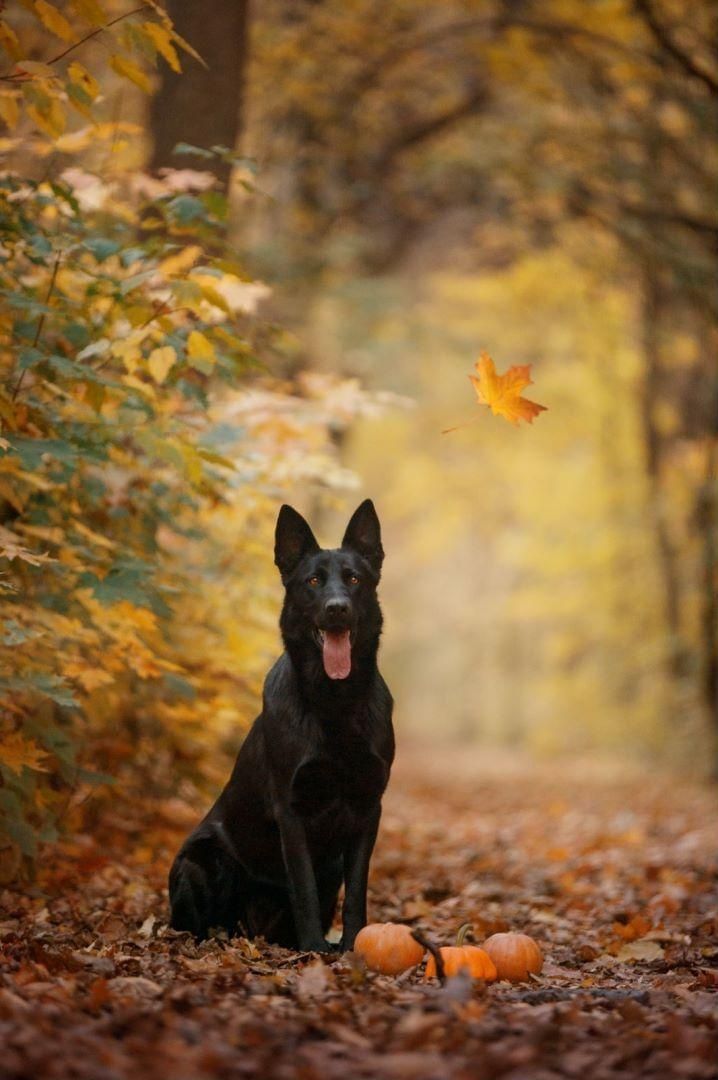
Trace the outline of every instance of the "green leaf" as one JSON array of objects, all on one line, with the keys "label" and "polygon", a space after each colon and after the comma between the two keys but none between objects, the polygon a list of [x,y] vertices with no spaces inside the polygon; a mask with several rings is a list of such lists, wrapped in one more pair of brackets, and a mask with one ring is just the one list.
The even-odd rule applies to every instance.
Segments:
[{"label": "green leaf", "polygon": [[184,155],[191,155],[210,160],[215,158],[216,155],[214,151],[192,145],[185,142],[178,142],[173,149],[173,154]]},{"label": "green leaf", "polygon": [[18,676],[0,680],[0,687],[21,692],[37,693],[53,701],[60,706],[69,708],[77,706],[77,701],[61,677],[48,672],[38,671],[30,671]]},{"label": "green leaf", "polygon": [[7,818],[5,824],[5,829],[8,835],[18,846],[23,854],[29,857],[35,857],[37,850],[37,839],[34,831],[24,818]]},{"label": "green leaf", "polygon": [[191,195],[184,194],[174,197],[167,205],[169,216],[180,224],[187,225],[195,221],[200,220],[206,217],[206,210],[204,205],[201,200]]},{"label": "green leaf", "polygon": [[103,262],[112,255],[116,254],[120,250],[121,246],[117,241],[105,237],[96,236],[87,238],[82,245],[86,250],[90,251],[98,262]]},{"label": "green leaf", "polygon": [[58,439],[35,439],[18,436],[11,436],[7,440],[10,445],[9,452],[13,452],[19,456],[25,469],[33,471],[42,468],[45,454],[66,465],[74,466],[77,459],[77,449],[68,442]]},{"label": "green leaf", "polygon": [[9,646],[14,646],[36,638],[41,636],[40,632],[27,629],[14,619],[8,619],[4,626],[4,631],[0,639],[0,643]]},{"label": "green leaf", "polygon": [[102,579],[89,571],[80,577],[80,586],[91,588],[95,597],[106,607],[122,601],[126,601],[138,607],[148,608],[161,616],[169,615],[169,609],[152,585],[153,565],[136,559],[121,561],[115,564]]},{"label": "green leaf", "polygon": [[128,267],[136,262],[141,261],[147,257],[145,250],[139,247],[132,247],[122,250],[120,256],[120,261],[124,267]]},{"label": "green leaf", "polygon": [[41,350],[35,347],[24,347],[19,350],[18,357],[18,366],[21,371],[26,370],[41,362],[46,359],[46,354]]},{"label": "green leaf", "polygon": [[48,750],[61,762],[68,766],[75,766],[76,747],[68,732],[54,724],[38,717],[29,717],[24,724],[24,731]]}]

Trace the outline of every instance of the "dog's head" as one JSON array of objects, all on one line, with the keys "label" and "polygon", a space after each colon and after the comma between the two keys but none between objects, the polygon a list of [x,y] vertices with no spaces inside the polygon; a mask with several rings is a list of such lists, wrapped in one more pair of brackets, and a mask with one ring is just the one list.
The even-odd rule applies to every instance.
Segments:
[{"label": "dog's head", "polygon": [[280,624],[287,648],[313,649],[322,661],[325,674],[333,680],[346,679],[363,656],[376,652],[382,619],[376,593],[384,555],[381,542],[380,524],[372,501],[367,499],[353,512],[339,549],[321,549],[305,519],[289,505],[283,505],[279,513],[275,537],[275,562],[280,571],[286,594]]}]

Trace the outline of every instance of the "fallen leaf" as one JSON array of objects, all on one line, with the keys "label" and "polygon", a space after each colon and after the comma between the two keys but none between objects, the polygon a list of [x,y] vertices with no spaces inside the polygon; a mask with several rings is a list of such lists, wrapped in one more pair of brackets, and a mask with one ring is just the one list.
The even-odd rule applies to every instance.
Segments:
[{"label": "fallen leaf", "polygon": [[636,961],[652,961],[660,959],[664,956],[664,950],[658,942],[646,939],[642,939],[626,943],[620,947],[616,955],[616,959],[621,962]]},{"label": "fallen leaf", "polygon": [[107,988],[111,994],[130,997],[139,1001],[152,1000],[162,995],[162,987],[152,980],[143,976],[118,976],[107,980]]},{"label": "fallen leaf", "polygon": [[300,1000],[304,1001],[323,997],[327,991],[330,981],[327,967],[320,961],[315,961],[304,968],[297,980],[297,993]]}]

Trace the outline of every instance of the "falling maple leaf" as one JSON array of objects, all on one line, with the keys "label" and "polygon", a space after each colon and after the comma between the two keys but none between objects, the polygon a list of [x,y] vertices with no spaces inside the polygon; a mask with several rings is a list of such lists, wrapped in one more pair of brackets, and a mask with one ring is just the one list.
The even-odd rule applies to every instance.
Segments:
[{"label": "falling maple leaf", "polygon": [[482,352],[479,359],[475,364],[477,375],[469,375],[480,403],[487,405],[495,415],[500,415],[516,425],[522,419],[530,423],[541,412],[547,408],[521,396],[521,391],[532,382],[530,375],[531,365],[517,365],[510,367],[504,375],[497,374],[493,360],[486,352]]}]

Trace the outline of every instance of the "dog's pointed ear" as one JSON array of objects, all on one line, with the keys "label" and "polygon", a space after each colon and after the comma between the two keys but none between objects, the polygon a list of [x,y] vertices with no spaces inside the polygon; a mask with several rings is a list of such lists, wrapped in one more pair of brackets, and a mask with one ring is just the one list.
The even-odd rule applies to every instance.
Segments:
[{"label": "dog's pointed ear", "polygon": [[381,540],[381,534],[380,523],[373,502],[367,498],[355,511],[348,524],[342,542],[342,548],[350,548],[359,553],[370,565],[378,575],[381,571],[384,555]]},{"label": "dog's pointed ear", "polygon": [[275,563],[279,569],[283,580],[289,577],[304,556],[320,550],[311,528],[303,517],[289,505],[283,504],[280,509],[275,530]]}]

